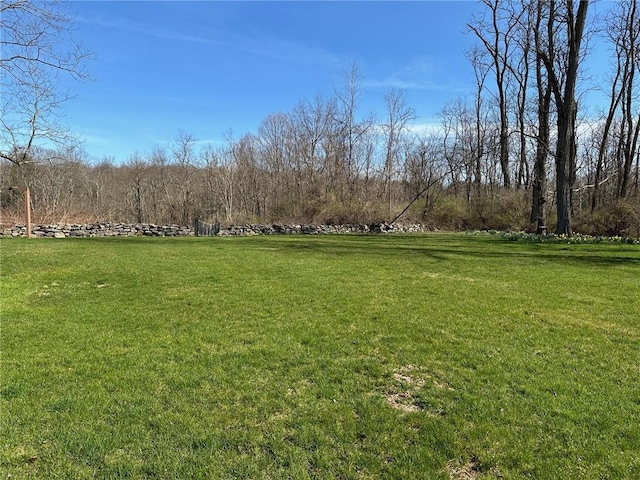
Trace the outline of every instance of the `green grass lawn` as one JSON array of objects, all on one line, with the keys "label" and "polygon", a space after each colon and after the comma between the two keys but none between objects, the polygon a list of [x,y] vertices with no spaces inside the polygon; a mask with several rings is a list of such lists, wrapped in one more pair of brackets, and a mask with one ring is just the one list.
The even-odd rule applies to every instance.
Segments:
[{"label": "green grass lawn", "polygon": [[82,478],[415,479],[533,478],[538,479],[640,479],[640,247],[631,245],[576,245],[512,242],[489,236],[436,234],[409,236],[317,236],[232,238],[10,239],[1,240],[0,478]]}]

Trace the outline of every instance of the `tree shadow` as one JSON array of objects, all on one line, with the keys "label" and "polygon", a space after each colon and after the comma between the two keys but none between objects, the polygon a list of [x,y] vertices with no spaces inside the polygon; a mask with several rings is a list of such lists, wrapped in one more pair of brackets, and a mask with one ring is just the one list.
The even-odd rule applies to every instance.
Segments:
[{"label": "tree shadow", "polygon": [[301,253],[313,251],[328,256],[344,256],[363,255],[379,257],[405,259],[418,255],[442,261],[454,259],[475,258],[490,259],[520,259],[532,262],[563,264],[587,264],[599,266],[640,266],[640,248],[631,245],[545,244],[527,244],[492,238],[482,239],[471,237],[467,239],[456,236],[454,238],[418,236],[392,236],[360,235],[345,241],[342,236],[335,236],[330,239],[304,238],[283,242],[273,238],[270,247],[284,251]]},{"label": "tree shadow", "polygon": [[232,237],[107,237],[79,238],[72,241],[97,241],[103,243],[115,243],[146,246],[158,242],[167,245],[197,245],[211,247],[220,247],[232,240],[240,249],[253,250],[262,250],[266,248],[288,254],[303,254],[312,252],[330,257],[342,257],[359,255],[390,260],[405,260],[417,255],[439,261],[472,259],[520,259],[529,263],[535,262],[558,264],[585,264],[604,267],[625,266],[640,266],[640,247],[633,245],[605,244],[551,244],[516,242],[492,237],[453,235],[415,235],[346,234],[342,235],[287,235]]}]

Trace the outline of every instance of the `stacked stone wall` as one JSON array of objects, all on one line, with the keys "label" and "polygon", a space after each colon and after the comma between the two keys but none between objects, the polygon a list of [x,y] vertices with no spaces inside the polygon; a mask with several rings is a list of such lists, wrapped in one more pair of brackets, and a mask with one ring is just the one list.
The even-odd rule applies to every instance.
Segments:
[{"label": "stacked stone wall", "polygon": [[[50,238],[85,237],[116,237],[139,236],[171,237],[194,236],[194,230],[190,227],[175,225],[159,225],[143,223],[139,224],[109,223],[75,224],[60,223],[45,225],[32,225],[32,236]],[[427,227],[420,225],[391,225],[383,223],[378,224],[320,225],[288,224],[273,224],[265,225],[249,224],[233,225],[226,227],[221,227],[217,236],[285,235],[304,235],[364,233],[407,233],[428,231]],[[26,237],[26,225],[16,225],[4,229],[0,227],[0,237]]]},{"label": "stacked stone wall", "polygon": [[[70,224],[59,223],[61,224],[36,225],[32,225],[32,236],[37,237],[50,237],[55,238],[78,237],[108,237],[131,236],[161,236],[165,237],[182,236],[188,236],[193,234],[189,227],[174,225],[136,224],[110,223]],[[26,225],[16,225],[5,230],[0,235],[13,237],[26,236]]]}]

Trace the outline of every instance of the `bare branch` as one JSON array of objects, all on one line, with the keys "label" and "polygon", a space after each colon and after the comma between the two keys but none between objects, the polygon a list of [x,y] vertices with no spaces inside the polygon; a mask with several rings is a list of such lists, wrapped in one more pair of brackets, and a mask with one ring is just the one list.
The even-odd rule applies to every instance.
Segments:
[{"label": "bare branch", "polygon": [[69,97],[67,92],[60,90],[58,81],[61,76],[68,76],[76,80],[87,80],[89,76],[83,65],[92,55],[73,40],[73,19],[64,2],[53,0],[0,0],[0,79],[3,89],[0,107],[2,118],[0,125],[0,158],[21,166],[25,158],[29,158],[33,148],[38,145],[48,148],[67,144],[76,140],[59,122],[63,104]]}]

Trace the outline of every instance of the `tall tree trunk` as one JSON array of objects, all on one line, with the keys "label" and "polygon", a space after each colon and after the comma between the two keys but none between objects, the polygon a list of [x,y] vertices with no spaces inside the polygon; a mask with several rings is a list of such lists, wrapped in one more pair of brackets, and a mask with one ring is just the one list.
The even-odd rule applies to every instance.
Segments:
[{"label": "tall tree trunk", "polygon": [[549,140],[550,136],[549,121],[549,112],[550,108],[551,92],[547,85],[545,92],[539,91],[538,122],[538,131],[535,162],[534,167],[534,174],[532,186],[532,201],[531,222],[536,224],[536,234],[547,234],[546,219],[546,199],[547,177],[546,166],[549,150]]},{"label": "tall tree trunk", "polygon": [[632,179],[631,174],[633,163],[637,150],[637,144],[640,131],[640,117],[639,115],[635,127],[632,132],[632,125],[629,125],[629,130],[624,150],[624,162],[622,174],[622,178],[620,192],[620,198],[624,198],[627,196],[630,184]]},{"label": "tall tree trunk", "polygon": [[[532,223],[536,225],[536,234],[547,234],[546,217],[546,199],[547,177],[546,165],[549,152],[550,129],[549,124],[550,108],[552,91],[549,80],[545,81],[543,73],[544,63],[541,55],[536,55],[536,75],[537,101],[538,129],[532,188],[532,207],[530,219]],[[541,52],[541,33],[540,29],[543,16],[543,5],[539,0],[536,4],[534,35],[535,48],[537,52]],[[550,61],[553,62],[553,52],[549,51]],[[549,21],[549,28],[552,22],[551,17]]]},{"label": "tall tree trunk", "polygon": [[[577,105],[575,97],[581,46],[589,1],[585,0],[580,0],[577,13],[574,17],[573,0],[565,0],[566,13],[561,21],[566,22],[568,55],[564,72],[564,86],[562,90],[555,70],[555,66],[548,56],[543,52],[538,52],[546,67],[550,83],[555,99],[557,114],[557,126],[558,136],[556,150],[556,205],[557,217],[556,234],[572,234],[571,223],[572,189],[575,178],[576,158],[576,129]],[[550,23],[553,20],[556,1],[551,1]]]},{"label": "tall tree trunk", "polygon": [[[510,188],[511,184],[509,168],[509,146],[508,115],[506,105],[506,100],[501,99],[500,130],[500,162],[503,179],[503,186],[506,188]],[[500,96],[504,98],[503,85],[500,85]]]},{"label": "tall tree trunk", "polygon": [[599,188],[602,175],[603,166],[610,130],[613,123],[614,117],[622,96],[622,88],[616,96],[615,92],[620,74],[620,67],[618,67],[615,78],[613,82],[611,96],[611,102],[603,130],[603,136],[599,146],[592,199],[591,206],[591,210],[594,211],[597,206],[599,198]]},{"label": "tall tree trunk", "polygon": [[568,235],[572,233],[571,220],[571,211],[572,201],[571,196],[574,178],[575,162],[575,122],[577,111],[577,106],[575,102],[570,102],[565,111],[559,112],[557,124],[558,132],[558,141],[556,151],[556,197],[557,219],[556,234],[566,234]]}]

